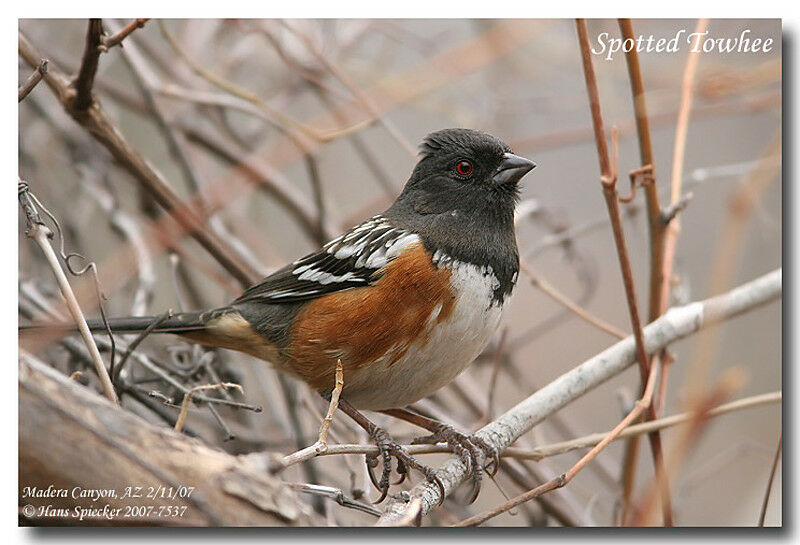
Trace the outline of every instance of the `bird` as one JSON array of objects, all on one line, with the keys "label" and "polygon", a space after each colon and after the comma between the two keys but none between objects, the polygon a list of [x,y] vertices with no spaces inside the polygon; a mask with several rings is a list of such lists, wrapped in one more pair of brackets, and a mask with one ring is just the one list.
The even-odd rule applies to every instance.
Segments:
[{"label": "bird", "polygon": [[[172,333],[189,342],[247,353],[302,381],[328,399],[333,389],[337,362],[342,363],[344,382],[338,407],[356,421],[378,445],[383,467],[380,480],[373,475],[379,455],[366,456],[370,477],[381,494],[377,504],[388,495],[392,457],[403,480],[411,467],[444,490],[434,471],[413,458],[381,428],[372,423],[361,410],[380,411],[431,431],[431,435],[414,440],[420,443],[445,442],[465,461],[473,479],[473,502],[480,488],[482,472],[499,466],[498,453],[488,442],[406,408],[450,383],[486,348],[496,331],[519,276],[519,257],[513,221],[522,178],[537,165],[513,152],[507,144],[495,136],[474,129],[452,128],[429,133],[422,141],[418,161],[397,199],[382,213],[369,218],[313,252],[290,263],[250,287],[228,305],[210,310],[178,313],[153,327],[156,317],[126,317],[109,319],[110,330],[119,333],[141,332],[150,327],[153,333]],[[93,332],[105,329],[103,321],[90,321]]]}]

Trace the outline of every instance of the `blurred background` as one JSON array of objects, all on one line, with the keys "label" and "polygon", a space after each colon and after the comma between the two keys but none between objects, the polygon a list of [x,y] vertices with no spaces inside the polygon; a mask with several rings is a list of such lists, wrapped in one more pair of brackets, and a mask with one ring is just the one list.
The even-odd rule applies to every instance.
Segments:
[{"label": "blurred background", "polygon": [[[447,127],[472,127],[494,134],[539,165],[524,181],[517,234],[522,259],[543,279],[584,308],[624,332],[631,331],[621,276],[599,180],[598,162],[574,22],[570,20],[384,20],[151,20],[101,57],[93,91],[126,140],[164,176],[176,193],[211,213],[208,224],[246,264],[263,275],[314,249],[332,235],[384,209],[400,191],[416,160],[416,146],[428,132]],[[680,216],[671,305],[707,298],[782,266],[781,146],[781,25],[776,20],[711,20],[707,26],[712,36],[736,37],[745,29],[778,45],[768,53],[703,53],[699,58],[683,168],[683,191],[694,196]],[[222,306],[238,295],[239,283],[188,236],[166,250],[147,243],[146,232],[164,213],[128,173],[68,115],[43,82],[19,106],[19,173],[62,225],[67,249],[96,262],[108,316]],[[617,341],[614,337],[570,313],[522,276],[495,342],[456,382],[419,406],[466,430],[475,430],[555,378]],[[270,450],[286,454],[313,443],[325,405],[303,385],[280,377],[266,364],[238,353],[192,348],[167,336],[147,338],[138,350],[185,386],[229,380],[242,384],[245,394],[224,394],[265,409],[259,413],[218,405],[195,405],[186,426],[209,443],[234,453]],[[754,525],[757,521],[781,427],[781,405],[774,404],[713,418],[672,477],[674,512],[679,525]],[[747,379],[733,399],[781,389],[781,305],[774,303],[719,326],[705,351],[698,350],[699,335],[676,343],[662,415],[685,411],[686,371],[693,357],[709,357],[712,374],[709,385],[727,369],[741,367]],[[613,443],[566,488],[552,493],[552,505],[529,504],[489,521],[489,525],[608,525],[618,523],[623,442]],[[688,54],[685,47],[677,53],[640,53],[662,203],[667,202],[683,74]],[[639,394],[639,372],[633,367],[542,423],[516,444],[529,448],[613,428]],[[619,128],[619,193],[629,193],[628,171],[641,166],[625,55],[619,52],[610,62],[594,56],[605,126]],[[465,507],[457,495],[423,521],[425,525],[447,524],[491,507],[520,492],[566,470],[581,456],[579,452],[517,465],[517,480],[501,470],[496,485],[487,479],[477,503]],[[51,63],[74,75],[80,65],[86,34],[85,20],[21,20],[18,27]],[[355,498],[377,497],[364,475],[362,456],[323,457],[288,469],[284,479],[338,487]],[[133,360],[125,368],[132,393],[122,397],[125,407],[157,423],[176,416],[182,393]],[[19,214],[20,319],[28,318],[37,298],[47,300],[56,293],[51,272],[44,267],[40,251],[25,237],[25,217]],[[649,240],[643,190],[622,211],[642,315],[648,303]],[[696,20],[633,20],[635,33],[670,38],[681,28],[692,33]],[[343,525],[372,524],[372,516],[325,502],[327,520]],[[635,498],[645,492],[653,477],[648,442],[641,442]],[[46,358],[66,373],[87,365],[55,343]],[[337,414],[333,442],[366,442],[366,438]],[[781,525],[780,464],[765,523]],[[416,435],[416,429],[376,414],[375,419],[402,440]],[[601,31],[620,37],[616,20],[589,21],[591,43]],[[662,433],[668,454],[680,432],[674,427]],[[110,35],[130,21],[103,20]],[[422,460],[437,467],[446,457],[431,454]],[[135,261],[122,261],[121,248],[133,248]],[[20,84],[32,71],[20,58]]]}]

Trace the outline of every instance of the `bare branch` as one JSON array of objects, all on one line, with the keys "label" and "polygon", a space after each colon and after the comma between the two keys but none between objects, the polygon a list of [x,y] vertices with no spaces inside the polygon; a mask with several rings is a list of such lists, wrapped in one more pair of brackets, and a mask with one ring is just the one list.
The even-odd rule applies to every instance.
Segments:
[{"label": "bare branch", "polygon": [[72,89],[74,92],[74,97],[71,102],[71,106],[77,111],[83,111],[88,109],[94,101],[92,94],[92,89],[99,62],[103,30],[102,25],[102,19],[90,19],[88,25],[86,37],[86,43],[80,68],[78,74],[71,84]]},{"label": "bare branch", "polygon": [[18,90],[18,101],[21,102],[36,86],[42,79],[47,70],[48,61],[46,59],[42,59],[39,65]]},{"label": "bare branch", "polygon": [[[522,460],[538,461],[577,450],[592,448],[608,436],[609,432],[596,433],[561,442],[538,446],[532,449],[516,447],[508,447],[501,453],[501,457]],[[614,440],[619,440],[681,425],[690,421],[695,416],[690,412],[685,412],[630,426],[622,431]],[[711,418],[748,409],[782,402],[782,392],[771,392],[744,398],[718,406],[711,410],[707,416]],[[327,449],[321,456],[380,454],[377,446],[365,444],[329,444]],[[442,443],[435,445],[425,445],[413,444],[403,445],[404,450],[411,455],[419,455],[451,453],[453,449]]]},{"label": "bare branch", "polygon": [[118,45],[122,46],[122,41],[137,29],[142,28],[149,19],[145,18],[139,18],[132,21],[116,33],[110,36],[103,38],[100,47],[104,52]]},{"label": "bare branch", "polygon": [[341,361],[338,359],[335,372],[335,386],[332,392],[328,409],[320,428],[317,441],[312,445],[287,456],[282,459],[271,471],[274,473],[281,471],[292,465],[308,460],[324,453],[328,450],[327,437],[333,418],[333,414],[338,407],[340,397],[343,386],[343,369]]},{"label": "bare branch", "polygon": [[200,385],[192,388],[184,395],[179,415],[174,427],[175,431],[180,432],[183,428],[186,419],[188,415],[188,411],[193,395],[199,391],[234,388],[241,392],[243,392],[241,385],[233,383],[219,383],[215,384]]},{"label": "bare branch", "polygon": [[529,278],[532,284],[554,300],[565,307],[585,321],[607,333],[619,339],[625,339],[627,335],[612,325],[593,315],[565,296],[543,279],[534,273],[532,269],[525,263],[521,261],[520,268]]}]

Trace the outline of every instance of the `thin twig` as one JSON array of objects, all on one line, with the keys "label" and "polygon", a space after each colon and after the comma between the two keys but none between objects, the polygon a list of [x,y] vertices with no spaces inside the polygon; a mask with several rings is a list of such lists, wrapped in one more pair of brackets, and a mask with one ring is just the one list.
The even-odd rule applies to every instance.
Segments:
[{"label": "thin twig", "polygon": [[782,451],[782,435],[780,435],[778,443],[771,469],[759,518],[758,524],[759,528],[764,526],[772,486],[778,464]]},{"label": "thin twig", "polygon": [[[665,225],[661,220],[661,213],[656,178],[655,164],[650,131],[650,122],[647,110],[646,97],[638,54],[635,48],[626,52],[626,62],[628,70],[635,115],[637,134],[642,168],[646,167],[649,180],[646,189],[646,200],[650,241],[650,260],[648,321],[652,321],[663,312],[661,298],[663,281],[662,276],[664,271],[663,262],[664,255],[663,250]],[[626,521],[635,477],[635,470],[638,458],[638,437],[628,442],[623,459],[622,522]],[[618,23],[624,39],[635,39],[631,19],[619,19]],[[647,416],[653,418],[657,416],[655,409]],[[644,388],[644,375],[642,375],[642,388]],[[662,384],[666,383],[662,372]]]},{"label": "thin twig", "polygon": [[308,151],[305,155],[304,158],[312,191],[317,217],[317,229],[316,242],[320,245],[324,245],[328,238],[326,235],[325,226],[327,219],[325,200],[325,194],[323,188],[318,166],[318,162],[312,151]]},{"label": "thin twig", "polygon": [[380,511],[373,507],[346,496],[342,490],[338,488],[307,483],[302,483],[286,482],[286,486],[299,492],[304,493],[318,495],[332,499],[338,504],[344,507],[354,509],[371,515],[376,517],[380,517]]},{"label": "thin twig", "polygon": [[[522,460],[537,461],[575,451],[593,447],[599,443],[614,430],[610,430],[606,432],[594,433],[573,439],[532,448],[508,447],[500,455],[501,457]],[[654,420],[629,426],[613,439],[615,441],[681,425],[691,421],[694,416],[693,412],[684,412]],[[748,409],[782,402],[782,393],[778,391],[752,396],[717,406],[708,413],[707,417],[711,418]],[[378,454],[379,450],[375,445],[352,444],[328,445],[328,450],[320,456]],[[444,443],[433,445],[425,445],[411,444],[402,446],[411,455],[420,455],[446,453],[451,453],[452,449]]]},{"label": "thin twig", "polygon": [[195,386],[186,393],[184,395],[179,415],[174,427],[175,431],[181,432],[188,414],[188,409],[194,394],[200,391],[232,388],[236,389],[240,392],[243,392],[241,385],[234,383],[229,383],[225,383],[211,384]]},{"label": "thin twig", "polygon": [[40,82],[47,71],[48,61],[47,59],[42,59],[39,65],[18,90],[18,101],[21,102],[36,86]]},{"label": "thin twig", "polygon": [[495,416],[495,406],[494,402],[496,389],[501,367],[505,356],[505,343],[508,332],[508,327],[503,327],[495,351],[493,360],[491,376],[488,386],[488,390],[486,408],[484,416],[484,421],[488,424]]},{"label": "thin twig", "polygon": [[[683,75],[680,107],[675,132],[670,190],[670,204],[661,213],[664,229],[661,292],[658,299],[660,315],[665,312],[668,306],[672,284],[675,252],[680,228],[680,219],[677,215],[688,203],[692,196],[692,192],[682,196],[682,178],[689,120],[694,94],[694,81],[700,55],[692,48],[689,53]],[[670,367],[673,358],[661,353],[660,357],[663,361],[663,370],[660,381],[656,406],[658,415],[665,399]],[[708,25],[708,19],[698,19],[693,35],[700,37]]]},{"label": "thin twig", "polygon": [[[662,282],[661,277],[662,273],[664,225],[661,219],[661,211],[656,181],[655,163],[650,133],[650,123],[647,109],[646,98],[637,48],[630,48],[625,51],[635,115],[640,154],[641,166],[648,166],[648,175],[651,182],[645,185],[648,220],[650,235],[650,301],[649,305],[648,322],[653,320],[662,313],[659,299]],[[619,19],[619,25],[624,40],[635,39],[633,27],[630,19]]]},{"label": "thin twig", "polygon": [[[587,26],[585,20],[578,18],[577,25],[587,91],[589,98],[601,171],[601,183],[608,210],[622,274],[633,333],[636,343],[641,380],[643,384],[647,382],[651,364],[644,346],[643,332],[636,300],[636,293],[632,271],[624,236],[616,186],[616,144],[614,148],[615,162],[611,161],[605,139],[605,133],[600,105],[598,88],[593,66]],[[649,435],[657,479],[661,484],[664,525],[671,526],[673,521],[671,501],[666,478],[663,472],[663,458],[660,434],[656,431]],[[651,403],[647,409],[646,418],[655,419],[655,410]],[[660,208],[658,214],[660,218]]]},{"label": "thin twig", "polygon": [[328,450],[327,437],[333,419],[333,415],[338,407],[340,395],[344,384],[343,379],[343,369],[341,361],[338,359],[335,374],[335,386],[331,393],[331,397],[328,409],[320,427],[317,441],[312,445],[284,457],[272,470],[273,474],[282,471],[292,465],[309,460],[324,453]]},{"label": "thin twig", "polygon": [[[675,203],[673,203],[666,207],[662,211],[662,219],[665,224],[673,225],[675,220],[680,212],[684,210],[692,200],[694,196],[693,192],[689,192],[684,195]],[[664,279],[672,277],[671,271],[669,275]],[[668,234],[672,227],[670,227],[667,234]]]},{"label": "thin twig", "polygon": [[[701,55],[694,49],[690,49],[684,70],[681,88],[681,100],[675,132],[670,189],[670,207],[676,210],[682,200],[682,177],[689,121],[694,97],[694,83],[699,59]],[[659,314],[664,312],[668,304],[675,250],[678,235],[680,231],[680,221],[671,214],[663,214],[662,222],[665,226],[663,269],[661,289]],[[708,19],[698,19],[693,35],[700,37],[708,25]]]},{"label": "thin twig", "polygon": [[131,354],[145,338],[149,336],[158,326],[168,319],[172,317],[173,313],[170,308],[158,317],[129,344],[120,362],[116,367],[116,369],[112,367],[110,371],[114,383],[117,383]]},{"label": "thin twig", "polygon": [[103,38],[100,47],[102,52],[106,52],[110,49],[118,45],[121,45],[123,40],[137,29],[142,28],[149,19],[147,18],[139,18],[132,21],[115,34]]},{"label": "thin twig", "polygon": [[532,285],[538,288],[544,293],[588,323],[619,339],[623,339],[628,336],[616,327],[595,316],[568,298],[542,278],[535,273],[525,262],[520,261],[520,268],[529,278]]}]

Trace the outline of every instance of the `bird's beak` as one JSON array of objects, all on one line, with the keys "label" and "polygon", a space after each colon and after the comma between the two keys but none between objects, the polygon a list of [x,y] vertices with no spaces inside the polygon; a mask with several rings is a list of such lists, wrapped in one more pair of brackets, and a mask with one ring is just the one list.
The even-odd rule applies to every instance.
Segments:
[{"label": "bird's beak", "polygon": [[518,182],[521,178],[536,166],[533,162],[529,160],[511,153],[505,153],[503,160],[498,168],[495,172],[492,178],[496,185],[501,185]]}]

